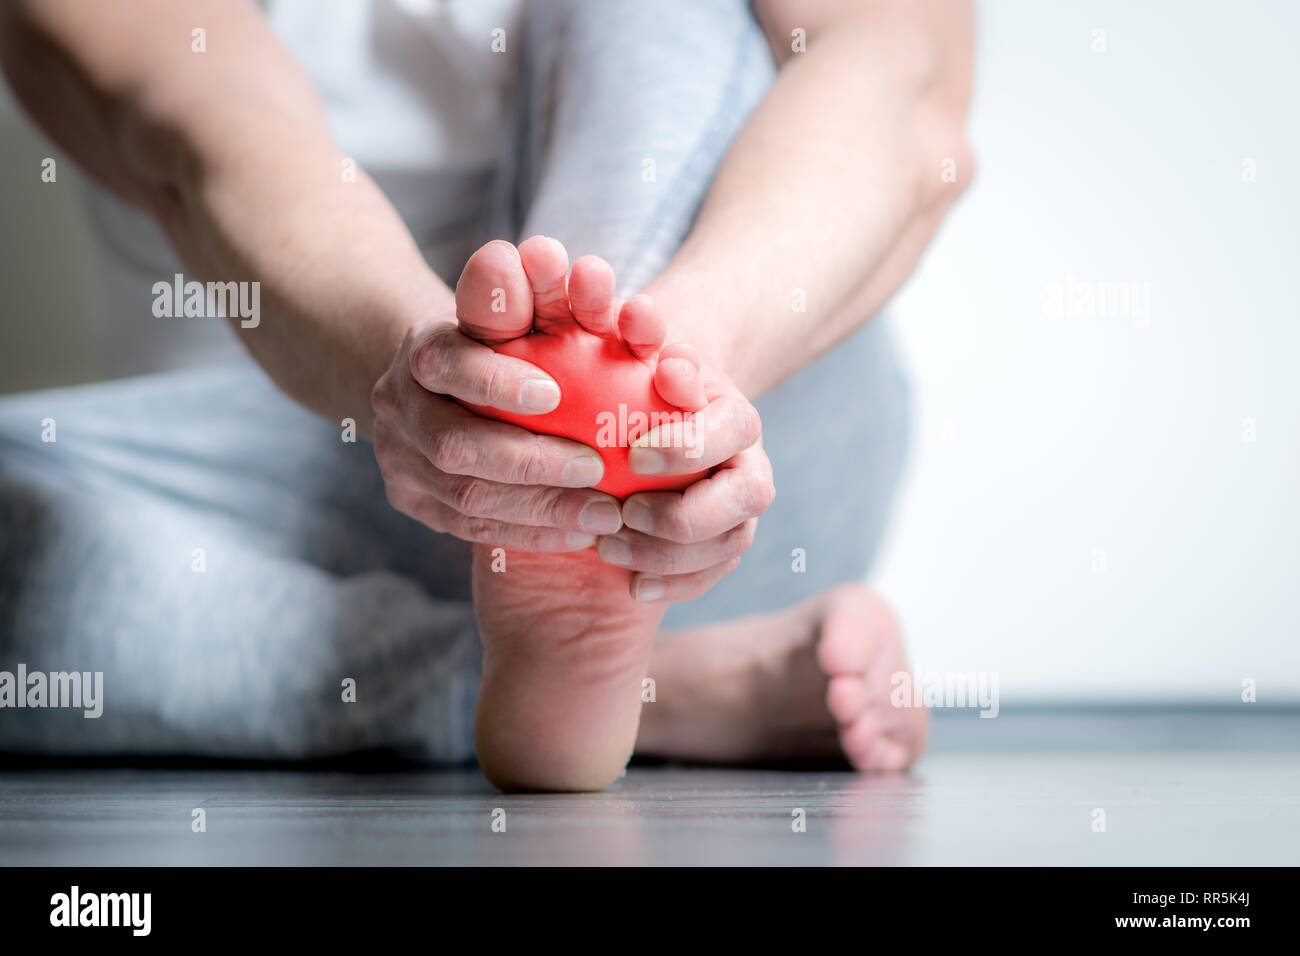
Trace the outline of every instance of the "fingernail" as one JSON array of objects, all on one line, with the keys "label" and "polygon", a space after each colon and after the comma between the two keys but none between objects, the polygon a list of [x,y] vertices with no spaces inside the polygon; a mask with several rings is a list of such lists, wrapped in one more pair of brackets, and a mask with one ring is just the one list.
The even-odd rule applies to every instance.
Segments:
[{"label": "fingernail", "polygon": [[548,412],[555,409],[558,405],[560,400],[560,391],[558,386],[554,381],[544,378],[531,378],[525,380],[520,389],[519,399],[521,406],[530,411],[538,413]]},{"label": "fingernail", "polygon": [[635,587],[635,599],[644,602],[651,602],[660,600],[664,597],[665,591],[664,583],[661,578],[652,576],[643,576],[637,580]]},{"label": "fingernail", "polygon": [[610,564],[618,566],[626,566],[631,563],[632,557],[630,546],[624,541],[616,537],[607,537],[601,539],[597,547],[598,553],[603,560]]},{"label": "fingernail", "polygon": [[653,521],[651,509],[641,501],[635,499],[631,499],[624,503],[622,513],[622,521],[628,528],[648,534],[653,532]]},{"label": "fingernail", "polygon": [[662,453],[653,449],[641,447],[632,447],[629,454],[629,462],[633,470],[640,474],[649,475],[662,473],[666,467],[665,459]]},{"label": "fingernail", "polygon": [[607,501],[600,500],[589,503],[582,510],[579,517],[579,524],[583,530],[599,534],[612,534],[621,529],[622,521],[620,511],[615,505]]},{"label": "fingernail", "polygon": [[573,487],[588,487],[597,484],[603,476],[604,468],[602,460],[596,454],[582,454],[573,458],[566,464],[563,477],[566,485]]},{"label": "fingernail", "polygon": [[591,547],[597,540],[596,535],[578,532],[566,532],[566,545],[575,550],[581,550]]}]

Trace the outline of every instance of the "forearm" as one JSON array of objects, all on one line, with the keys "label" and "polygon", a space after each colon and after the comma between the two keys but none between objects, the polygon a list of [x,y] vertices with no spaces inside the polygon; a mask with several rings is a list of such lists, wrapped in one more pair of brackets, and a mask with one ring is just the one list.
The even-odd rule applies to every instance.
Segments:
[{"label": "forearm", "polygon": [[[662,275],[647,290],[674,319],[677,333],[696,342],[754,397],[839,342],[879,309],[910,272],[945,209],[971,175],[962,128],[969,85],[969,10],[964,3],[833,5],[823,20],[803,5],[759,4],[776,55],[786,57],[774,86],[749,120],[720,168],[690,235]],[[808,13],[807,52],[790,54],[790,28]],[[954,159],[956,182],[943,181],[943,159]]]},{"label": "forearm", "polygon": [[[309,82],[253,6],[237,0],[184,4],[138,0],[108,4],[35,0],[6,7],[0,17],[0,54],[13,87],[31,114],[94,178],[158,220],[178,252],[190,279],[259,282],[260,314],[256,325],[230,317],[247,347],[284,390],[308,406],[333,418],[352,417],[368,430],[370,388],[390,361],[406,328],[431,314],[452,314],[452,294],[428,269],[400,219],[365,173],[344,177],[343,159],[330,141],[324,112]],[[206,53],[190,49],[191,29],[205,29]]]},{"label": "forearm", "polygon": [[160,218],[184,260],[201,278],[260,280],[262,317],[257,327],[243,328],[237,316],[231,320],[247,348],[283,390],[307,406],[335,420],[352,416],[368,434],[371,388],[392,359],[406,330],[423,319],[454,316],[453,295],[427,266],[399,217],[371,181],[359,170],[355,182],[342,181],[342,159],[323,136],[313,140],[301,129],[273,125],[259,139],[257,161],[251,164],[244,147],[220,141],[199,148],[204,160],[180,182],[175,202]]}]

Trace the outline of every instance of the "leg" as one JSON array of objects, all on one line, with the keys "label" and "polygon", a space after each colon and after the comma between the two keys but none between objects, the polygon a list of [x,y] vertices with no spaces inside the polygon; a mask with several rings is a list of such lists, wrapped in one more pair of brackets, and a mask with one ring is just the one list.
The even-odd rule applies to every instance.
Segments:
[{"label": "leg", "polygon": [[[572,256],[599,254],[613,266],[620,292],[637,291],[663,267],[682,241],[724,152],[772,81],[773,69],[767,44],[746,3],[736,0],[672,0],[651,5],[628,0],[557,0],[529,5],[522,57],[518,125],[499,192],[497,224],[504,236],[544,234],[560,239]],[[666,624],[675,628],[788,606],[835,584],[863,576],[881,538],[902,463],[907,424],[907,391],[887,326],[878,318],[839,348],[758,401],[778,488],[778,501],[761,522],[755,545],[737,572],[701,599],[671,609]],[[792,571],[795,547],[806,552],[807,572]],[[644,182],[645,159],[654,159],[654,180]]]},{"label": "leg", "polygon": [[913,762],[928,738],[925,711],[890,706],[891,676],[907,667],[898,624],[881,599],[856,581],[865,575],[883,533],[902,469],[908,418],[907,388],[890,348],[886,326],[873,323],[832,353],[758,402],[778,490],[776,502],[760,521],[754,544],[737,570],[702,598],[671,608],[649,669],[659,698],[644,710],[638,753],[722,761],[843,754],[862,769],[897,769]]},{"label": "leg", "polygon": [[[463,762],[471,756],[470,722],[477,682],[478,642],[468,598],[468,547],[430,533],[389,509],[369,446],[342,442],[339,428],[315,418],[280,394],[254,365],[229,366],[6,398],[0,409],[0,666],[104,672],[104,716],[91,720],[74,711],[6,710],[0,718],[0,749],[53,753],[179,753],[262,758],[318,757],[373,747],[398,748],[427,759]],[[44,418],[57,427],[53,444],[40,441]],[[356,680],[355,703],[344,703],[342,682]]]},{"label": "leg", "polygon": [[892,503],[903,471],[910,415],[909,387],[898,363],[886,319],[875,320],[832,352],[759,399],[756,405],[762,418],[764,446],[772,463],[777,492],[776,502],[760,520],[754,543],[739,569],[698,600],[674,607],[665,623],[670,628],[693,626],[761,611],[773,611],[805,599],[839,583],[865,577],[887,529]]},{"label": "leg", "polygon": [[505,156],[495,218],[496,235],[515,239],[542,234],[558,238],[574,259],[589,254],[600,255],[614,267],[620,296],[638,291],[662,270],[686,234],[722,156],[771,82],[774,70],[766,41],[744,0],[662,0],[651,5],[633,0],[550,0],[528,5],[521,67],[516,135]]},{"label": "leg", "polygon": [[[904,663],[897,626],[877,598],[859,587],[834,587],[864,576],[881,540],[904,460],[909,398],[886,323],[879,318],[829,355],[758,402],[778,489],[777,503],[761,521],[754,546],[737,571],[701,599],[670,609],[665,625],[685,629],[661,638],[650,672],[669,696],[645,710],[639,746],[646,752],[711,759],[735,759],[843,749],[861,766],[893,766],[911,761],[924,741],[924,716],[881,710],[882,682]],[[622,294],[639,289],[665,265],[683,238],[727,146],[767,87],[773,73],[766,45],[745,4],[724,2],[657,5],[616,2],[590,4],[574,1],[533,5],[527,26],[516,157],[497,213],[500,235],[556,235],[576,254],[599,253],[614,265]],[[759,741],[743,742],[733,730],[773,711],[773,687],[756,687],[746,678],[757,672],[785,675],[778,687],[795,695],[793,726],[767,728]],[[712,663],[713,689],[700,688],[701,660]],[[758,629],[771,637],[763,646],[742,637]],[[862,702],[869,683],[873,710]],[[744,704],[718,710],[719,701]]]},{"label": "leg", "polygon": [[[474,602],[484,649],[483,676],[474,736],[480,764],[489,780],[506,789],[595,790],[611,784],[632,754],[641,708],[641,685],[667,602],[643,603],[630,597],[630,572],[603,562],[591,547],[576,553],[541,554],[476,545],[473,576]],[[556,240],[536,237],[515,248],[503,242],[490,242],[471,257],[457,285],[456,302],[463,329],[508,354],[521,346],[549,349],[548,355],[600,356],[618,366],[619,400],[654,393],[652,364],[646,358],[663,346],[664,324],[630,306],[616,323],[612,271],[592,256],[575,264],[566,286],[567,254]],[[530,289],[530,296],[508,295],[503,311],[493,311],[498,288]],[[617,531],[619,516],[612,498],[600,505],[608,512],[607,532]]]},{"label": "leg", "polygon": [[[705,4],[679,2],[649,10],[636,3],[557,1],[528,6],[516,136],[505,153],[494,232],[512,238],[546,232],[561,239],[577,255],[596,252],[613,260],[624,288],[639,287],[660,269],[683,237],[718,159],[771,78],[770,56],[746,5],[736,0]],[[495,571],[488,549],[477,549],[474,570],[475,601],[486,654],[477,736],[480,760],[491,779],[503,786],[584,789],[607,785],[631,753],[640,704],[640,683],[664,607],[628,601],[626,573],[603,563],[592,552],[568,556],[506,555],[504,570]],[[562,261],[553,277],[544,253],[529,264],[538,318],[554,321],[547,309],[569,312]],[[458,289],[458,310],[489,331],[495,319],[488,303],[466,301],[467,290],[501,283],[465,281],[492,258],[490,251],[479,264],[472,260]],[[672,68],[685,60],[690,70]]]}]

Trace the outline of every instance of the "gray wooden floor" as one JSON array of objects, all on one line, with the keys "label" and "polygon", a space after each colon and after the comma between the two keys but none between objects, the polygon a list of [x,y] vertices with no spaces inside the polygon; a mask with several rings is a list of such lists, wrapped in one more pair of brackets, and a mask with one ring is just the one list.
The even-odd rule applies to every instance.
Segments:
[{"label": "gray wooden floor", "polygon": [[[1295,716],[1251,721],[1222,741],[1196,733],[1196,718],[1121,718],[1127,733],[1107,738],[1099,729],[1115,721],[1114,714],[1097,725],[1097,715],[1065,722],[1078,732],[1056,749],[1042,744],[1033,729],[1052,725],[1046,714],[1027,721],[1018,732],[942,723],[935,751],[907,775],[861,775],[835,770],[752,770],[635,766],[608,792],[589,795],[503,795],[492,790],[474,770],[339,771],[198,767],[24,767],[0,771],[0,863],[74,865],[235,864],[1032,864],[1243,865],[1300,863],[1300,753]],[[206,833],[191,832],[195,808],[206,813]],[[1095,832],[1096,810],[1104,811],[1105,832]],[[504,833],[492,829],[498,811],[504,811]],[[804,833],[792,826],[802,816]]]}]

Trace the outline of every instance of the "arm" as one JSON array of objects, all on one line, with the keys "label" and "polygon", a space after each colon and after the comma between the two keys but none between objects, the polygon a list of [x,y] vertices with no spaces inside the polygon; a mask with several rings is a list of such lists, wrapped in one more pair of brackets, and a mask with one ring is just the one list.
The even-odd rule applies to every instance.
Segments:
[{"label": "arm", "polygon": [[[578,489],[600,481],[600,460],[594,451],[572,442],[481,419],[444,396],[524,414],[550,411],[559,394],[537,408],[525,402],[524,382],[548,377],[526,362],[498,355],[459,333],[453,294],[428,267],[399,217],[364,172],[348,183],[320,101],[309,81],[253,5],[242,0],[112,0],[8,0],[0,4],[0,62],[16,94],[31,115],[91,176],[159,222],[188,270],[200,281],[259,281],[262,314],[256,327],[235,327],[246,347],[287,394],[334,421],[351,416],[365,434],[382,434],[381,461],[390,502],[435,530],[535,550],[571,550],[585,504],[608,496]],[[206,53],[191,50],[191,30],[206,30]],[[484,482],[493,490],[488,506],[471,509]],[[594,470],[566,472],[567,464],[594,461]]]},{"label": "arm", "polygon": [[[968,0],[855,0],[755,0],[755,9],[780,67],[777,80],[736,140],[718,173],[690,235],[662,275],[646,290],[675,318],[677,334],[696,343],[753,398],[830,349],[880,309],[912,271],[949,206],[971,178],[973,159],[962,132],[971,86],[973,15]],[[791,52],[791,30],[806,30],[806,53]],[[954,159],[956,182],[941,179],[941,163]],[[806,294],[806,311],[794,311],[795,289]]]},{"label": "arm", "polygon": [[[160,222],[187,269],[199,280],[259,280],[262,318],[256,328],[237,329],[247,348],[289,395],[335,420],[348,415],[368,429],[371,387],[387,365],[407,328],[417,319],[450,311],[451,293],[426,266],[398,216],[363,172],[351,183],[343,182],[341,156],[330,141],[324,110],[307,78],[252,5],[235,0],[180,4],[159,0],[88,4],[74,0],[27,0],[3,7],[0,54],[15,92],[38,123],[98,181]],[[191,51],[191,29],[206,30],[206,52]]]},{"label": "arm", "polygon": [[[772,499],[771,479],[748,402],[827,351],[875,313],[908,277],[951,203],[970,178],[972,161],[962,130],[970,91],[972,16],[969,0],[755,0],[754,7],[780,67],[777,79],[743,129],[720,167],[690,235],[662,274],[646,290],[670,317],[673,337],[698,345],[711,402],[695,418],[719,457],[735,451],[726,468],[685,495],[638,494],[623,507],[634,572],[660,571],[670,556],[678,567],[699,543],[749,526]],[[666,448],[662,470],[683,475],[693,465],[678,449]],[[800,27],[806,33],[806,52],[792,52],[791,32]],[[941,162],[955,160],[955,182],[943,181]],[[797,289],[806,297],[805,311],[794,309]]]}]

